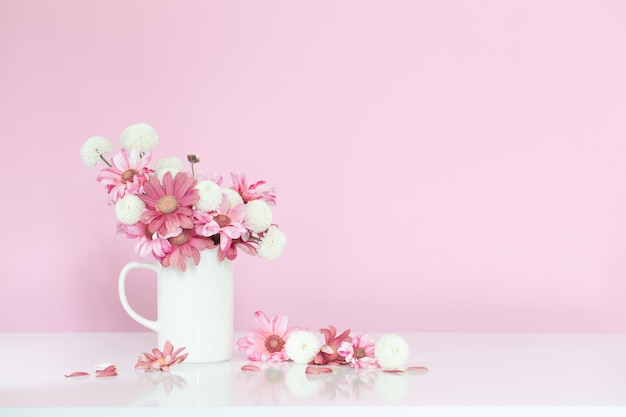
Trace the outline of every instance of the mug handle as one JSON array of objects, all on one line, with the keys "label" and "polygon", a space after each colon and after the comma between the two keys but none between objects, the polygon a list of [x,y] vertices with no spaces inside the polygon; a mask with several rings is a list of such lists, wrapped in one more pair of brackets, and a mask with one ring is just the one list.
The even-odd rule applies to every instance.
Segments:
[{"label": "mug handle", "polygon": [[159,264],[151,262],[129,262],[122,269],[119,276],[118,288],[120,300],[124,309],[130,317],[145,327],[159,333],[160,322],[147,319],[139,314],[129,305],[126,294],[125,286],[127,275],[132,269],[149,269],[158,273],[160,268]]}]

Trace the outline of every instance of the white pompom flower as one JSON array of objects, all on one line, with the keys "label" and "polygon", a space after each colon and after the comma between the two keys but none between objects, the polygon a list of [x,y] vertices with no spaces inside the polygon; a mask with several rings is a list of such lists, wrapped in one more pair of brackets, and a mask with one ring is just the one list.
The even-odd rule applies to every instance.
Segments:
[{"label": "white pompom flower", "polygon": [[151,126],[145,123],[138,123],[130,126],[123,130],[120,136],[121,147],[127,150],[137,149],[143,152],[150,152],[155,148],[159,140],[156,130]]},{"label": "white pompom flower", "polygon": [[318,337],[314,333],[304,330],[299,330],[292,333],[287,340],[285,344],[285,352],[290,359],[299,364],[306,364],[313,360],[321,348],[321,342]]},{"label": "white pompom flower", "polygon": [[259,233],[268,229],[272,222],[272,211],[267,202],[259,199],[247,202],[245,206],[245,223],[248,228],[255,232]]},{"label": "white pompom flower", "polygon": [[142,199],[136,195],[132,194],[127,194],[116,202],[115,207],[115,211],[117,218],[121,223],[129,225],[137,223],[140,219],[142,213],[146,206]]},{"label": "white pompom flower", "polygon": [[209,180],[202,180],[197,183],[196,187],[198,190],[200,199],[196,204],[196,208],[200,210],[206,211],[210,211],[215,210],[219,207],[223,199],[223,195],[220,186],[214,182]]},{"label": "white pompom flower", "polygon": [[258,255],[263,259],[272,260],[278,259],[282,253],[287,241],[286,235],[279,229],[275,226],[271,226],[260,240],[257,250]]},{"label": "white pompom flower", "polygon": [[398,369],[404,366],[409,356],[409,346],[405,339],[398,335],[394,334],[387,334],[378,339],[375,345],[374,353],[376,360],[381,367],[391,369]]},{"label": "white pompom flower", "polygon": [[240,194],[236,191],[230,188],[222,188],[222,193],[226,195],[229,206],[229,208],[232,208],[240,204],[244,203],[243,199]]},{"label": "white pompom flower", "polygon": [[101,156],[112,151],[113,147],[110,141],[106,138],[102,136],[94,136],[87,139],[80,149],[80,155],[83,162],[86,166],[91,167],[95,166],[101,160]]},{"label": "white pompom flower", "polygon": [[179,172],[183,171],[184,168],[183,163],[179,158],[175,157],[161,159],[156,162],[154,169],[156,175],[160,182],[162,182],[164,176],[167,172],[171,173],[173,177]]}]

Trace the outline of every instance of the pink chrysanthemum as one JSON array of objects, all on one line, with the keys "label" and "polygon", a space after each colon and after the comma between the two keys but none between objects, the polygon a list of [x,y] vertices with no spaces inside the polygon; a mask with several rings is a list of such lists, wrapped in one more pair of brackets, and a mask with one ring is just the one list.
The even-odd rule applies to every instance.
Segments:
[{"label": "pink chrysanthemum", "polygon": [[288,320],[286,316],[273,315],[270,320],[262,311],[258,311],[254,313],[255,315],[256,325],[248,336],[240,339],[237,342],[239,350],[247,355],[248,360],[274,363],[289,360],[284,348],[287,339],[295,331],[302,329],[298,326],[288,326]]},{"label": "pink chrysanthemum", "polygon": [[118,233],[125,233],[128,238],[139,240],[135,246],[135,251],[143,258],[150,253],[159,260],[172,251],[172,246],[166,237],[162,237],[157,233],[150,233],[146,224],[140,221],[132,225],[128,225],[120,223],[117,224]]},{"label": "pink chrysanthemum", "polygon": [[147,209],[142,215],[141,220],[148,225],[148,230],[152,233],[158,231],[160,235],[165,236],[170,234],[178,228],[189,229],[193,228],[193,206],[199,199],[199,194],[195,186],[197,182],[194,178],[183,172],[178,172],[174,178],[168,171],[163,178],[163,186],[159,181],[156,176],[152,176],[149,181],[144,184],[144,190],[145,194],[140,197],[146,203]]},{"label": "pink chrysanthemum", "polygon": [[252,200],[261,199],[265,201],[270,205],[275,205],[276,194],[274,188],[267,185],[265,181],[259,181],[249,186],[248,185],[245,175],[240,175],[232,173],[231,176],[233,184],[232,188],[240,194],[245,204],[246,203]]},{"label": "pink chrysanthemum", "polygon": [[112,161],[112,167],[104,168],[97,177],[97,181],[105,185],[106,190],[109,195],[109,203],[113,204],[123,197],[127,194],[133,194],[138,195],[143,192],[143,184],[149,180],[150,176],[154,171],[147,166],[151,157],[149,153],[142,155],[138,149],[134,149],[129,152],[125,149],[121,149],[119,153],[113,156]]},{"label": "pink chrysanthemum", "polygon": [[319,353],[317,354],[312,363],[319,365],[324,365],[328,364],[335,365],[339,365],[346,364],[345,357],[339,354],[338,350],[343,343],[346,342],[350,343],[352,340],[349,329],[345,331],[338,336],[336,336],[336,328],[330,324],[328,329],[320,329],[320,332],[324,335],[325,343],[321,348]]},{"label": "pink chrysanthemum", "polygon": [[344,341],[338,349],[338,354],[345,357],[345,361],[355,368],[363,369],[364,368],[375,368],[379,366],[376,360],[374,351],[375,345],[374,341],[368,339],[367,335],[355,335],[351,342]]},{"label": "pink chrysanthemum", "polygon": [[236,258],[237,252],[233,241],[238,240],[245,242],[249,237],[249,231],[243,225],[245,218],[245,204],[240,204],[230,208],[227,197],[223,196],[221,206],[214,212],[209,213],[201,211],[196,211],[194,215],[195,221],[195,231],[202,236],[209,237],[219,235],[219,250],[218,257],[221,261],[225,258],[232,260]]},{"label": "pink chrysanthemum", "polygon": [[187,258],[191,258],[196,266],[200,261],[200,251],[207,249],[213,249],[215,245],[212,240],[198,235],[191,229],[180,229],[180,233],[167,239],[171,246],[171,251],[164,256],[160,261],[162,266],[166,267],[173,266],[177,266],[180,270],[185,271],[187,267]]},{"label": "pink chrysanthemum", "polygon": [[139,357],[135,367],[137,369],[144,369],[145,372],[154,371],[158,371],[169,372],[170,367],[184,361],[188,355],[188,352],[182,355],[178,355],[185,349],[184,347],[174,350],[174,348],[170,341],[166,341],[162,352],[157,348],[152,349],[152,353],[144,353]]}]

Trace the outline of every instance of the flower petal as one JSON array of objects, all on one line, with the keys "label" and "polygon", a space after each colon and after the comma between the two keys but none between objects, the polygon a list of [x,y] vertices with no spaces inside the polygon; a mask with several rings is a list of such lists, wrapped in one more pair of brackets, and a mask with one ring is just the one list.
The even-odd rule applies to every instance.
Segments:
[{"label": "flower petal", "polygon": [[247,371],[254,372],[260,371],[260,367],[256,365],[248,364],[241,367],[242,372],[243,371]]},{"label": "flower petal", "polygon": [[423,374],[428,372],[430,370],[426,367],[420,366],[410,366],[408,367],[407,368],[407,372],[410,374]]},{"label": "flower petal", "polygon": [[328,367],[307,366],[306,370],[305,368],[305,373],[308,374],[318,375],[319,374],[334,373],[333,369]]},{"label": "flower petal", "polygon": [[78,372],[73,372],[69,374],[66,374],[65,377],[70,378],[77,378],[89,376],[90,374],[86,372],[80,371],[76,371]]}]

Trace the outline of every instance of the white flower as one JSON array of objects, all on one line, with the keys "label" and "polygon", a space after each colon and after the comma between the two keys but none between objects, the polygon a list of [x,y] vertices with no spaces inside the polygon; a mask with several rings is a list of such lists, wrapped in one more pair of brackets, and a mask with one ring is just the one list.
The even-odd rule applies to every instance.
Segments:
[{"label": "white flower", "polygon": [[260,257],[269,260],[274,260],[279,258],[286,244],[286,235],[279,229],[275,226],[271,226],[260,240],[257,252]]},{"label": "white flower", "polygon": [[376,360],[380,366],[384,368],[397,369],[404,366],[409,356],[409,347],[406,341],[401,336],[393,334],[387,334],[378,339],[375,345],[375,349],[374,351]]},{"label": "white flower", "polygon": [[222,201],[223,197],[220,186],[212,181],[206,180],[202,180],[197,183],[196,187],[199,191],[199,195],[200,199],[196,204],[196,208],[200,210],[209,211],[217,209],[220,205]]},{"label": "white flower", "polygon": [[179,158],[174,157],[170,158],[165,158],[160,160],[156,163],[154,168],[155,174],[161,183],[166,172],[170,172],[174,176],[179,172],[180,172],[184,169],[183,162]]},{"label": "white flower", "polygon": [[100,136],[94,136],[87,139],[87,140],[82,146],[80,150],[80,155],[83,163],[89,167],[96,166],[97,162],[101,160],[101,155],[112,151],[113,147],[111,143],[107,138]]},{"label": "white flower", "polygon": [[123,224],[131,225],[138,222],[145,207],[145,203],[137,196],[133,194],[127,194],[115,203],[115,212],[118,219]]},{"label": "white flower", "polygon": [[128,150],[138,149],[142,152],[149,152],[153,150],[158,143],[158,135],[154,128],[145,123],[138,123],[128,127],[122,131],[120,138],[121,147]]},{"label": "white flower", "polygon": [[317,336],[313,333],[305,330],[299,330],[292,333],[287,340],[285,344],[285,351],[288,357],[296,363],[301,364],[306,364],[313,360],[320,350],[321,342]]},{"label": "white flower", "polygon": [[242,204],[243,204],[243,199],[240,194],[236,191],[232,189],[228,188],[222,188],[222,193],[226,195],[229,204],[229,208],[231,208],[237,205]]},{"label": "white flower", "polygon": [[272,214],[271,207],[263,200],[258,199],[247,202],[245,206],[245,223],[253,232],[262,232],[268,229],[272,222]]}]

